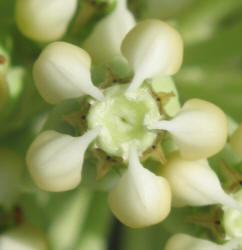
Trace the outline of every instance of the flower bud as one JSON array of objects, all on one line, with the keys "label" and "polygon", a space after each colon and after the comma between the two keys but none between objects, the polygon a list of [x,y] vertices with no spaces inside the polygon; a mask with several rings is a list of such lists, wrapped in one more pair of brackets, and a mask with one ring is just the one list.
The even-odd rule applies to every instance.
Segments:
[{"label": "flower bud", "polygon": [[230,250],[234,249],[238,246],[239,240],[240,239],[235,239],[228,242],[226,244],[220,245],[210,241],[203,239],[196,238],[185,234],[176,234],[170,238],[167,243],[165,247],[165,250]]},{"label": "flower bud", "polygon": [[145,168],[140,164],[136,150],[134,146],[131,146],[129,158],[129,167],[113,190],[109,193],[108,201],[112,211],[122,223],[133,228],[138,228],[152,225],[160,222],[166,218],[170,211],[171,194],[169,184],[164,178],[157,176]]},{"label": "flower bud", "polygon": [[75,10],[77,6],[77,0],[17,0],[16,5],[16,18],[17,24],[21,32],[26,36],[31,39],[42,42],[47,42],[51,41],[56,40],[62,37],[66,31],[68,25],[74,14]]},{"label": "flower bud", "polygon": [[233,151],[237,154],[242,158],[242,124],[240,124],[240,125],[237,129],[233,134],[230,139],[230,145]]},{"label": "flower bud", "polygon": [[209,157],[217,153],[225,146],[227,135],[227,118],[223,111],[213,104],[203,100],[197,99],[191,99],[185,103],[180,111],[173,119],[168,121],[164,120],[150,126],[151,129],[155,129],[166,130],[171,134],[174,140],[178,147],[183,158],[191,160],[195,160]]},{"label": "flower bud", "polygon": [[166,75],[170,75],[174,74],[178,71],[180,67],[182,62],[183,52],[183,43],[181,37],[177,31],[167,24],[159,20],[151,20],[153,19],[143,21],[136,25],[126,36],[123,41],[121,49],[122,52],[134,70],[134,77],[128,90],[128,92],[136,89],[142,84],[145,79],[154,77],[160,74]]},{"label": "flower bud", "polygon": [[88,51],[95,63],[99,63],[108,60],[112,59],[117,56],[121,55],[120,47],[123,39],[128,32],[135,24],[135,20],[132,13],[128,10],[127,5],[127,0],[118,0],[115,8],[113,12],[109,15],[100,21],[96,26],[93,31],[87,39],[84,44],[84,49]]},{"label": "flower bud", "polygon": [[48,250],[49,248],[46,240],[42,232],[35,228],[31,227],[27,225],[23,225],[16,228],[15,228],[3,233],[0,237],[0,249],[3,250]]},{"label": "flower bud", "polygon": [[191,161],[185,160],[180,157],[178,153],[175,153],[170,156],[162,174],[168,181],[171,187],[172,193],[172,201],[173,205],[179,207],[188,205],[189,206],[201,206],[215,204],[219,203],[225,206],[237,209],[241,211],[242,207],[234,199],[224,192],[222,188],[218,178],[215,173],[210,167],[208,163],[205,159],[195,161]]},{"label": "flower bud", "polygon": [[[228,208],[230,209],[226,208],[228,209],[224,209],[223,223],[225,232],[228,237],[234,238],[236,237],[241,238],[240,246],[242,250],[242,212],[234,209]],[[235,200],[239,202],[242,206],[242,189],[239,190],[239,191],[234,194],[234,196]]]},{"label": "flower bud", "polygon": [[54,192],[70,190],[76,187],[81,182],[81,174],[83,161],[85,152],[90,143],[96,138],[100,130],[99,128],[96,128],[87,132],[83,135],[79,137],[74,137],[53,131],[46,131],[40,134],[35,140],[30,147],[27,154],[27,163],[31,174],[37,185],[44,190]]},{"label": "flower bud", "polygon": [[82,49],[74,45],[63,42],[54,42],[45,48],[37,60],[34,65],[33,72],[34,79],[41,96],[48,102],[52,104],[55,104],[65,99],[75,98],[87,94],[99,100],[103,98],[101,91],[92,84],[90,71],[91,61],[89,55]]}]

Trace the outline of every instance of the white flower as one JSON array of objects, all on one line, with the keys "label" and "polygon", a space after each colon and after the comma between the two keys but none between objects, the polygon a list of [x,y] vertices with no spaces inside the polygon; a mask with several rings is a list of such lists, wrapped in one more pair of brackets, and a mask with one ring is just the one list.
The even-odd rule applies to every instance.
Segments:
[{"label": "white flower", "polygon": [[185,234],[176,234],[170,238],[167,243],[165,247],[165,250],[229,250],[236,249],[238,246],[240,239],[235,239],[228,242],[222,245],[217,244],[207,240],[203,239],[196,238]]},{"label": "white flower", "polygon": [[168,121],[163,120],[154,124],[150,126],[151,129],[166,130],[171,134],[180,151],[182,157],[186,159],[195,160],[209,157],[217,153],[225,146],[227,135],[227,118],[223,111],[213,104],[203,100],[197,99],[191,99],[185,103],[181,110],[174,118]]},{"label": "white flower", "polygon": [[[164,108],[166,104],[162,102],[162,94],[169,95],[166,90],[173,91],[166,75],[172,75],[179,69],[182,60],[183,48],[181,37],[173,28],[159,20],[147,20],[139,24],[128,33],[122,43],[122,52],[134,70],[134,77],[130,84],[123,85],[119,84],[107,88],[102,92],[92,84],[90,69],[90,57],[85,51],[75,46],[62,42],[57,42],[48,46],[42,53],[34,66],[34,77],[38,90],[45,100],[54,104],[66,99],[87,95],[94,97],[88,99],[90,107],[86,114],[87,126],[90,131],[80,137],[74,137],[51,131],[45,132],[38,137],[29,150],[27,159],[30,171],[37,184],[42,188],[51,191],[62,191],[76,187],[81,179],[81,172],[84,153],[89,144],[95,139],[95,146],[105,152],[108,157],[121,157],[123,161],[129,165],[120,180],[109,195],[109,203],[112,211],[123,223],[131,227],[142,227],[151,225],[159,222],[166,218],[170,210],[171,197],[170,184],[174,197],[173,201],[179,205],[205,205],[218,203],[231,207],[241,209],[239,205],[229,196],[224,192],[215,174],[210,168],[206,160],[194,161],[189,161],[178,158],[171,159],[165,168],[164,178],[157,176],[141,165],[138,157],[149,152],[161,154],[159,136],[160,130],[166,130],[171,134],[183,157],[196,160],[210,156],[221,150],[225,143],[227,134],[227,121],[223,112],[216,106],[208,102],[196,99],[187,102],[178,114],[170,121],[160,120],[165,118]],[[176,104],[172,109],[172,116],[178,112],[180,106]],[[160,86],[152,81],[156,75],[160,77]],[[169,82],[169,87],[163,92],[162,82]],[[160,155],[156,155],[156,159],[163,163]]]},{"label": "white flower", "polygon": [[113,58],[121,55],[120,47],[123,39],[130,29],[131,30],[135,25],[135,20],[132,13],[128,10],[127,5],[127,0],[117,0],[117,4],[113,12],[106,17],[101,20],[94,28],[94,29],[90,35],[84,43],[83,47],[91,56],[95,63],[99,63]]},{"label": "white flower", "polygon": [[182,159],[177,153],[170,156],[162,174],[168,181],[171,187],[172,193],[172,199],[173,205],[178,207],[187,205],[192,206],[201,206],[215,204],[221,204],[227,207],[234,208],[241,211],[242,210],[242,206],[231,197],[223,191],[218,178],[215,173],[210,167],[207,160],[203,159],[195,161],[190,161]]},{"label": "white flower", "polygon": [[74,188],[80,183],[83,160],[85,152],[90,143],[95,139],[100,131],[100,128],[96,128],[79,137],[74,137],[53,131],[46,131],[40,134],[35,140],[30,147],[27,154],[27,161],[30,173],[38,186],[45,190],[55,192],[69,190]]},{"label": "white flower", "polygon": [[171,194],[169,184],[164,178],[157,176],[145,168],[140,164],[136,150],[134,146],[130,146],[129,164],[128,168],[116,186],[110,193],[108,199],[112,212],[116,215],[118,219],[126,225],[135,228],[149,226],[160,222],[166,218],[170,212]]},{"label": "white flower", "polygon": [[59,39],[63,36],[67,28],[69,23],[73,16],[77,6],[77,0],[17,0],[16,5],[16,18],[17,24],[21,32],[26,36],[31,39],[42,42],[47,42]]}]

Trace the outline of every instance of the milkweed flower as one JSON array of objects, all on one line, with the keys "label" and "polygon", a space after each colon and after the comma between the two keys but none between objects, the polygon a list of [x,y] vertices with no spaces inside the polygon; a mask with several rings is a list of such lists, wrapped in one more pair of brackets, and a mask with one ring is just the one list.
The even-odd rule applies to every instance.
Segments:
[{"label": "milkweed flower", "polygon": [[[121,50],[134,72],[134,78],[127,84],[120,83],[100,89],[92,83],[90,70],[91,64],[90,56],[82,48],[63,42],[56,42],[47,46],[36,61],[33,70],[34,80],[41,96],[48,102],[52,104],[57,104],[66,99],[75,98],[85,95],[89,96],[88,102],[89,108],[86,114],[87,131],[81,136],[74,137],[53,131],[46,131],[41,133],[32,144],[27,155],[27,160],[30,172],[39,187],[49,191],[62,191],[72,189],[80,183],[82,167],[85,152],[92,143],[90,150],[100,149],[109,158],[121,159],[122,163],[127,166],[116,185],[110,192],[108,200],[112,211],[122,222],[131,227],[139,227],[148,226],[159,222],[166,218],[170,211],[172,191],[168,179],[154,174],[143,166],[142,161],[149,156],[153,157],[164,165],[165,159],[161,146],[160,132],[168,131],[176,144],[181,155],[189,160],[199,161],[216,153],[225,146],[227,131],[227,121],[223,112],[213,104],[197,99],[190,100],[184,105],[174,117],[168,120],[165,112],[166,102],[162,98],[162,82],[170,76],[177,72],[181,65],[183,52],[182,40],[178,32],[164,22],[157,20],[146,20],[136,25],[124,38],[121,45]],[[204,159],[205,172],[200,178],[205,178],[212,175],[211,184],[219,192],[222,199],[216,201],[223,203],[226,194],[222,190],[215,176],[207,166]],[[161,81],[154,84],[153,78],[160,76]],[[229,206],[234,207],[234,202],[225,202]],[[207,204],[211,205],[211,198]],[[104,163],[108,165],[108,160]],[[192,188],[196,188],[195,184]]]}]

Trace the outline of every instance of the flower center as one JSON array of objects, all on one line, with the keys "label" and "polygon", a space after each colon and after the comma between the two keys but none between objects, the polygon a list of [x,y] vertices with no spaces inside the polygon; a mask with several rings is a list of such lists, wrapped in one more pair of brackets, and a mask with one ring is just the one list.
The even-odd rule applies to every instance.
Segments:
[{"label": "flower center", "polygon": [[153,122],[159,120],[160,116],[159,110],[155,99],[151,94],[147,87],[141,88],[132,93],[132,96],[128,97],[124,94],[128,86],[125,84],[117,85],[104,90],[105,101],[101,102],[93,102],[87,117],[88,127],[91,129],[98,126],[102,127],[101,132],[97,139],[97,145],[106,152],[111,155],[122,157],[126,159],[127,157],[129,145],[131,141],[135,143],[139,153],[143,152],[151,146],[156,138],[156,134],[147,130],[147,126]]}]

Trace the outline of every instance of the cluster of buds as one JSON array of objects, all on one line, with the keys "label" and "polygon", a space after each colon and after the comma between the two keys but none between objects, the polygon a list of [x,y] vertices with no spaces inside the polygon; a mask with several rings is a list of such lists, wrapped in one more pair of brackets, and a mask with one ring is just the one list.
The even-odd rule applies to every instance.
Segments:
[{"label": "cluster of buds", "polygon": [[[81,136],[65,134],[52,130],[43,131],[34,141],[27,154],[27,161],[30,173],[38,186],[47,191],[56,192],[69,190],[78,186],[81,182],[83,165],[88,168],[88,164],[85,160],[85,152],[99,150],[106,156],[106,166],[109,160],[118,161],[123,165],[119,180],[109,191],[108,201],[112,211],[120,221],[129,226],[135,228],[149,226],[160,222],[167,217],[172,206],[200,206],[218,204],[241,211],[241,205],[234,199],[224,192],[216,175],[209,165],[207,159],[220,151],[225,145],[227,138],[227,119],[223,111],[213,104],[199,99],[192,99],[186,102],[180,110],[166,112],[167,106],[172,98],[178,98],[164,93],[163,89],[168,79],[173,84],[170,77],[178,71],[182,63],[183,53],[183,42],[178,32],[168,24],[158,20],[145,20],[136,25],[133,18],[127,9],[126,1],[119,1],[114,12],[100,23],[83,45],[96,61],[100,62],[121,54],[127,61],[134,74],[132,78],[124,84],[121,78],[114,84],[104,84],[99,87],[94,85],[91,75],[91,58],[87,52],[80,47],[64,42],[55,42],[50,44],[44,49],[35,63],[33,70],[33,74],[36,86],[40,94],[48,103],[57,105],[67,99],[77,99],[83,96],[88,95],[86,103],[88,107],[85,113],[85,129],[80,129]],[[162,147],[164,133],[170,137],[174,146],[172,154],[165,156]],[[152,173],[144,163],[147,158],[152,158],[160,163],[158,173]],[[76,1],[72,1],[73,6],[67,2],[70,9],[62,27],[66,28],[72,14]],[[57,39],[64,29],[54,37],[46,39]],[[29,28],[31,34],[41,34]],[[61,4],[63,8],[65,1],[53,1]],[[123,21],[121,13],[125,13],[125,21]],[[21,6],[16,9],[21,13]],[[21,17],[18,25],[21,27]]]}]

